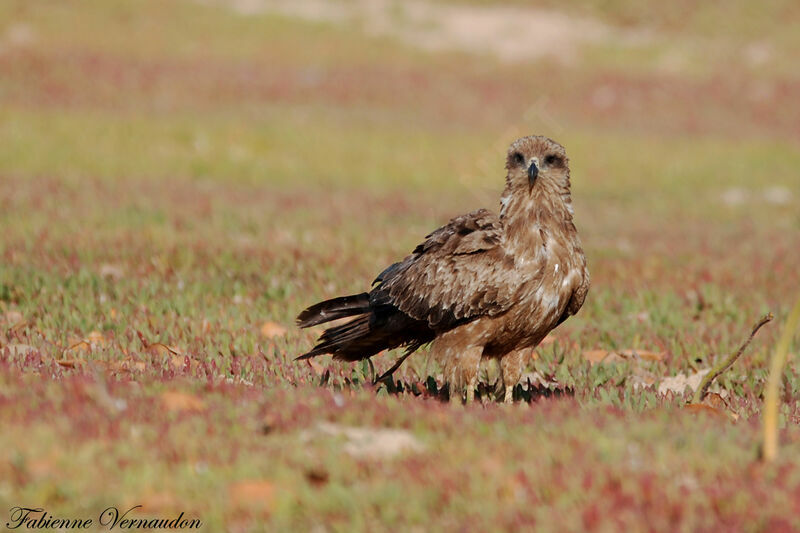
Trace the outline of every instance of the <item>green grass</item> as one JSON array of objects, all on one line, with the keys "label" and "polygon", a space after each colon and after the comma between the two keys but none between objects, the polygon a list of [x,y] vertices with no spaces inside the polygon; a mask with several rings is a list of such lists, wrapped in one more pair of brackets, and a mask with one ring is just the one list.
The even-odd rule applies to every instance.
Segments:
[{"label": "green grass", "polygon": [[[800,283],[800,191],[796,82],[782,55],[794,38],[782,24],[771,34],[778,58],[754,71],[742,63],[696,58],[685,72],[663,74],[657,62],[679,39],[713,40],[721,58],[737,57],[744,39],[769,38],[767,17],[791,8],[775,2],[754,18],[742,5],[730,10],[726,26],[705,6],[677,25],[683,4],[652,12],[653,24],[630,3],[582,3],[570,10],[615,24],[652,26],[665,37],[638,51],[594,46],[572,64],[509,65],[456,52],[428,53],[331,23],[311,23],[265,14],[242,17],[222,7],[177,1],[145,4],[123,1],[82,4],[7,2],[0,9],[0,299],[0,506],[37,505],[61,517],[95,516],[108,506],[144,505],[141,516],[172,516],[181,511],[202,519],[208,531],[462,529],[618,530],[797,530],[799,379],[792,359],[784,381],[780,459],[768,468],[755,463],[768,358]],[[525,370],[548,384],[517,389],[518,406],[442,404],[436,368],[422,349],[396,374],[403,391],[371,386],[368,364],[294,363],[319,333],[294,328],[296,313],[322,298],[364,289],[384,266],[408,253],[424,235],[453,216],[480,207],[496,207],[503,180],[503,151],[514,137],[532,133],[550,134],[566,146],[570,159],[577,222],[594,282],[583,311],[554,332],[555,342],[539,348]],[[738,347],[757,318],[769,310],[777,315],[714,390],[728,393],[721,417],[682,409],[690,394],[657,394],[660,379],[705,368]],[[421,447],[392,457],[352,456],[349,437],[325,434],[325,425],[406,430]],[[664,358],[590,365],[583,351],[630,349],[658,352]],[[766,102],[750,96],[760,82],[776,90]],[[482,375],[482,399],[498,372],[490,365]],[[374,358],[378,372],[389,367],[395,353]],[[269,322],[287,329],[274,337],[261,332]],[[8,40],[21,29],[34,37],[20,44]],[[596,103],[598,92],[616,95],[609,105]]]}]

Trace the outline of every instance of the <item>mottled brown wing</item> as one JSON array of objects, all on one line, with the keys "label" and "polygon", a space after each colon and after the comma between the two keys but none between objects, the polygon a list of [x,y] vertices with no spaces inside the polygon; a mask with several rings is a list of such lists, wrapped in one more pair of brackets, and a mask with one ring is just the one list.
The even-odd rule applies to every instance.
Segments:
[{"label": "mottled brown wing", "polygon": [[380,284],[369,294],[374,305],[392,305],[415,319],[427,321],[432,328],[446,328],[474,317],[487,315],[494,316],[507,310],[513,303],[513,298],[522,280],[514,272],[513,260],[507,256],[502,246],[502,230],[498,216],[487,210],[482,209],[453,219],[446,225],[429,235],[406,259],[387,268],[375,281]]}]

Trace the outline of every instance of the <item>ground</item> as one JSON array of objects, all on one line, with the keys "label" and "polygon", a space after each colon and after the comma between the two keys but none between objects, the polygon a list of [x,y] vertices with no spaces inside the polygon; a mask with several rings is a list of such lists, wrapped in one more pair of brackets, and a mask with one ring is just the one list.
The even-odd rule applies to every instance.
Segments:
[{"label": "ground", "polygon": [[[331,3],[299,2],[293,11],[267,1],[31,2],[12,0],[0,5],[0,415],[0,510],[28,505],[61,517],[96,517],[105,507],[143,505],[137,517],[198,516],[208,531],[307,530],[573,530],[787,531],[800,529],[800,411],[796,360],[787,365],[780,414],[781,453],[773,465],[757,462],[767,364],[800,285],[800,81],[795,65],[800,9],[792,2],[709,4],[580,0],[567,9],[552,1],[501,8],[493,1]],[[393,385],[372,385],[369,365],[338,364],[327,358],[296,364],[319,332],[295,329],[295,314],[320,299],[363,290],[383,267],[407,254],[426,233],[458,214],[480,207],[498,208],[506,145],[524,134],[547,134],[562,143],[570,154],[577,225],[586,248],[593,284],[585,306],[531,355],[515,407],[496,404],[488,391],[498,374],[492,366],[482,375],[481,403],[464,407],[443,402],[437,368],[421,350],[397,373]],[[733,368],[717,380],[715,407],[685,409],[692,394],[679,383],[737,349],[761,314],[776,314]],[[527,35],[519,21],[550,20],[558,48]],[[493,21],[480,48],[462,33],[481,20]],[[375,357],[376,371],[386,370],[397,353]]]}]

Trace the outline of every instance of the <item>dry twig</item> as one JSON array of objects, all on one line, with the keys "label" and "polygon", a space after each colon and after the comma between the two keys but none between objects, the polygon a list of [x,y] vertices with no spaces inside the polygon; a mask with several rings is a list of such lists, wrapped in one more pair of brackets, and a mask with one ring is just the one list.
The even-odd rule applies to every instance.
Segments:
[{"label": "dry twig", "polygon": [[696,404],[701,403],[707,393],[708,389],[715,379],[732,366],[735,361],[739,358],[750,343],[760,328],[774,318],[773,313],[768,313],[759,320],[753,327],[749,336],[739,349],[717,364],[703,379],[694,394],[692,402]]}]

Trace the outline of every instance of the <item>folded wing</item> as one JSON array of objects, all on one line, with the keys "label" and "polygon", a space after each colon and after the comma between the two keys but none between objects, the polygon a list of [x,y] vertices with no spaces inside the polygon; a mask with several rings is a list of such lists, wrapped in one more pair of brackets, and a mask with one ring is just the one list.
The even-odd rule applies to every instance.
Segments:
[{"label": "folded wing", "polygon": [[370,293],[370,306],[392,305],[414,319],[424,320],[435,330],[448,329],[479,316],[493,316],[503,313],[513,305],[515,295],[523,280],[515,273],[513,258],[507,255],[503,247],[503,232],[498,215],[483,209],[456,218],[431,234],[404,260],[389,267],[374,280],[377,284]]}]

